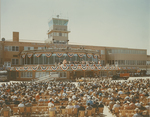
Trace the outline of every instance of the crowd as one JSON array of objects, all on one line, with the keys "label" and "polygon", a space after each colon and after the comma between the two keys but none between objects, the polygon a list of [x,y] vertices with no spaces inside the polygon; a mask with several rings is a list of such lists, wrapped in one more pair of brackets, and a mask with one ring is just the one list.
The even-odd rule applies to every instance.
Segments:
[{"label": "crowd", "polygon": [[104,108],[104,105],[108,107],[111,113],[116,114],[116,116],[120,116],[125,117],[130,113],[124,112],[126,110],[131,111],[129,110],[133,110],[131,114],[135,117],[148,117],[150,113],[150,83],[149,79],[143,79],[130,81],[120,82],[110,80],[110,79],[104,80],[96,78],[87,78],[86,77],[85,82],[80,82],[76,85],[72,82],[62,81],[42,82],[38,83],[34,82],[30,82],[7,83],[0,85],[0,100],[1,116],[5,110],[10,110],[10,116],[13,110],[11,106],[16,107],[26,107],[39,106],[44,105],[49,107],[49,111],[54,111],[57,113],[58,108],[57,110],[56,106],[59,105],[59,109],[72,109],[77,111],[78,114],[80,110],[84,110],[87,115],[88,111],[89,110],[94,110],[96,114],[98,112],[98,108]]}]

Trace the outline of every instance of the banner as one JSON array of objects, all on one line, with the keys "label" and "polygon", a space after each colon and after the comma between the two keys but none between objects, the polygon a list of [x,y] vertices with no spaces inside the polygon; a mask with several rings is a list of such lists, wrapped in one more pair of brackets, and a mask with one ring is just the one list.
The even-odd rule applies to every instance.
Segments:
[{"label": "banner", "polygon": [[26,55],[29,57],[27,58],[31,58],[33,54],[34,53],[30,53]]},{"label": "banner", "polygon": [[40,66],[40,69],[43,71],[45,71],[49,68],[46,66]]},{"label": "banner", "polygon": [[22,68],[23,67],[15,67],[16,71],[20,71]]},{"label": "banner", "polygon": [[23,70],[27,71],[29,68],[30,67],[23,67]]},{"label": "banner", "polygon": [[40,66],[38,66],[33,67],[32,65],[31,69],[34,71],[37,71],[39,67]]},{"label": "banner", "polygon": [[127,67],[128,70],[131,70],[131,67]]},{"label": "banner", "polygon": [[62,65],[61,68],[63,71],[69,70],[67,69],[70,68],[66,65],[67,66]]},{"label": "banner", "polygon": [[74,53],[68,53],[69,58],[70,57],[73,57],[74,55]]},{"label": "banner", "polygon": [[126,67],[122,67],[123,70],[126,70]]},{"label": "banner", "polygon": [[98,71],[99,69],[99,72],[102,68],[102,66],[98,66],[100,67],[96,67]]},{"label": "banner", "polygon": [[95,64],[96,67],[100,67],[102,65],[100,64]]},{"label": "banner", "polygon": [[74,65],[76,64],[72,65],[71,64],[71,69],[74,71],[78,70],[78,65]]},{"label": "banner", "polygon": [[107,70],[107,69],[106,65],[104,68],[103,66],[103,70]]},{"label": "banner", "polygon": [[51,57],[52,53],[45,53],[46,58],[47,57]]},{"label": "banner", "polygon": [[81,59],[85,54],[84,53],[79,53],[78,55]]},{"label": "banner", "polygon": [[94,57],[95,58],[96,58],[100,55],[95,54]]},{"label": "banner", "polygon": [[83,71],[87,70],[88,66],[87,65],[83,65],[82,63],[81,68]]},{"label": "banner", "polygon": [[87,54],[87,57],[90,58],[92,57],[92,54]]},{"label": "banner", "polygon": [[58,67],[51,66],[51,70],[54,71],[55,71],[60,67],[56,66]]},{"label": "banner", "polygon": [[55,54],[59,57],[62,57],[64,53],[57,53]]},{"label": "banner", "polygon": [[10,71],[14,70],[14,67],[10,67],[9,69]]},{"label": "banner", "polygon": [[25,54],[21,55],[23,57],[21,58],[25,58]]},{"label": "banner", "polygon": [[36,53],[35,56],[38,57],[42,54],[40,53]]},{"label": "banner", "polygon": [[95,70],[95,66],[94,65],[90,65],[89,67],[91,70]]}]

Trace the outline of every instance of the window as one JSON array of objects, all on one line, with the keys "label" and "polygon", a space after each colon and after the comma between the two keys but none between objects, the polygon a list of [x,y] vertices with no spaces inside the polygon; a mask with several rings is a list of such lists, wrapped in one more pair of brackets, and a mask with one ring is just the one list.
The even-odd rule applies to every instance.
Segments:
[{"label": "window", "polygon": [[66,72],[60,72],[60,78],[66,78]]},{"label": "window", "polygon": [[15,46],[12,46],[12,51],[15,51]]},{"label": "window", "polygon": [[16,47],[16,51],[19,51],[19,47],[17,45]]},{"label": "window", "polygon": [[24,47],[24,50],[28,50],[28,47]]},{"label": "window", "polygon": [[62,33],[63,38],[65,35],[65,33]]},{"label": "window", "polygon": [[9,51],[9,47],[7,46],[5,46],[4,49],[5,51]]},{"label": "window", "polygon": [[17,46],[5,46],[4,49],[6,51],[19,51],[19,47]]},{"label": "window", "polygon": [[32,78],[32,72],[21,72],[21,78]]},{"label": "window", "polygon": [[67,33],[65,33],[65,37],[67,37]]},{"label": "window", "polygon": [[30,47],[24,46],[24,50],[34,50],[34,47]]},{"label": "window", "polygon": [[4,66],[7,67],[11,67],[11,62],[4,62]]},{"label": "window", "polygon": [[18,65],[19,64],[19,60],[17,59],[12,59],[12,65]]},{"label": "window", "polygon": [[30,47],[30,50],[34,50],[34,47]]},{"label": "window", "polygon": [[101,50],[101,54],[104,55],[105,54],[105,50]]}]

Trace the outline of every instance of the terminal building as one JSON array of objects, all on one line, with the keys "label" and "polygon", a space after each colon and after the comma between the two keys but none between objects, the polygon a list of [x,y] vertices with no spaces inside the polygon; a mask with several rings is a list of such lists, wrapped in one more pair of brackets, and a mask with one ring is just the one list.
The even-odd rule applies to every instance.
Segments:
[{"label": "terminal building", "polygon": [[13,37],[12,41],[8,41],[3,38],[0,42],[0,69],[7,69],[9,72],[9,76],[10,80],[19,80],[24,81],[34,79],[39,79],[48,76],[48,78],[56,77],[59,79],[73,79],[81,77],[111,77],[114,75],[122,73],[130,73],[130,77],[137,74],[143,75],[150,74],[150,55],[147,55],[147,49],[134,49],[128,48],[108,47],[99,46],[79,45],[75,45],[69,44],[69,40],[68,36],[70,32],[67,27],[68,23],[68,19],[52,18],[48,23],[49,27],[47,35],[48,35],[48,39],[45,40],[45,43],[31,42],[23,42],[19,41],[19,32],[13,32]]}]

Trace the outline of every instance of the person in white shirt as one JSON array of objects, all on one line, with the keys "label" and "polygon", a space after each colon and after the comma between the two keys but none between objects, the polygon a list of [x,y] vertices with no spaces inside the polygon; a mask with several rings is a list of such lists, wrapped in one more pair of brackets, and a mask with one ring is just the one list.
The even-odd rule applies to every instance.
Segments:
[{"label": "person in white shirt", "polygon": [[71,103],[70,101],[66,107],[66,109],[70,109],[73,108],[72,104]]},{"label": "person in white shirt", "polygon": [[56,111],[57,110],[55,106],[54,108],[54,105],[50,105],[49,108],[50,106],[49,111]]},{"label": "person in white shirt", "polygon": [[24,105],[23,101],[17,106],[20,107],[25,107],[25,105]]},{"label": "person in white shirt", "polygon": [[119,108],[120,106],[119,101],[117,101],[115,105],[114,103],[112,110],[115,110],[115,108]]},{"label": "person in white shirt", "polygon": [[150,111],[150,103],[149,101],[145,107],[146,109]]},{"label": "person in white shirt", "polygon": [[53,102],[52,104],[52,98],[48,104],[48,107],[54,106]]},{"label": "person in white shirt", "polygon": [[74,94],[72,97],[73,101],[74,100],[76,99],[76,95]]},{"label": "person in white shirt", "polygon": [[79,108],[80,107],[78,103],[76,101],[74,107],[75,108]]}]

